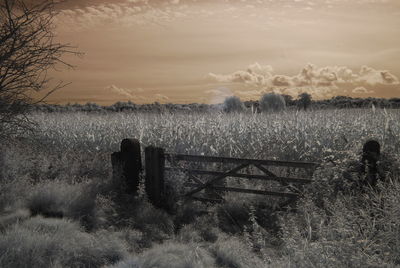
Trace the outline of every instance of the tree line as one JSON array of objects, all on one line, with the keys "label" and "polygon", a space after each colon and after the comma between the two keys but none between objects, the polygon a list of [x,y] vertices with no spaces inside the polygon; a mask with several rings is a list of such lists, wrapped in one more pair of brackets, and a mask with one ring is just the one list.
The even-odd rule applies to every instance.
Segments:
[{"label": "tree line", "polygon": [[[187,111],[200,112],[213,111],[238,112],[247,110],[255,113],[269,110],[261,105],[268,106],[265,100],[240,101],[237,97],[229,97],[223,103],[215,104],[202,104],[198,103],[184,104],[175,104],[169,103],[165,104],[161,104],[157,102],[149,104],[136,104],[132,102],[117,102],[113,105],[105,106],[94,103],[57,105],[55,104],[39,104],[32,106],[32,111],[51,112],[72,112],[76,111],[85,112],[113,112],[136,111],[151,111],[155,112],[172,111]],[[285,109],[311,109],[315,110],[324,109],[364,108],[371,108],[373,104],[377,108],[384,108],[388,109],[393,108],[400,109],[400,98],[393,98],[389,99],[379,98],[355,98],[344,96],[337,96],[330,99],[320,100],[312,100],[311,98],[309,103],[304,103],[304,99],[299,98],[295,99],[291,96],[287,95],[279,95],[284,101],[284,105]],[[239,100],[240,104],[235,103],[234,99]],[[242,108],[237,109],[235,108],[240,105]],[[230,101],[235,104],[230,105]],[[275,105],[275,102],[270,105]],[[275,111],[275,108],[270,109]]]}]

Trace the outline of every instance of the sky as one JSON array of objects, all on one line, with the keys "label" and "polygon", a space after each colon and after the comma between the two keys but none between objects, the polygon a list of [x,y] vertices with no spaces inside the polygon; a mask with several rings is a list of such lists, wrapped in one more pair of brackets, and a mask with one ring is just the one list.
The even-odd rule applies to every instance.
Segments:
[{"label": "sky", "polygon": [[65,56],[65,60],[77,67],[73,69],[59,68],[51,74],[55,81],[61,80],[72,83],[50,96],[48,102],[61,104],[94,102],[107,105],[120,101],[131,101],[135,103],[151,103],[156,101],[162,103],[221,103],[226,97],[234,95],[244,100],[258,100],[264,93],[273,92],[295,96],[303,92],[308,92],[316,99],[324,99],[339,95],[358,97],[400,97],[400,0],[162,0],[70,0],[58,6],[59,12],[54,21],[58,40],[75,46],[85,55],[81,57]]}]

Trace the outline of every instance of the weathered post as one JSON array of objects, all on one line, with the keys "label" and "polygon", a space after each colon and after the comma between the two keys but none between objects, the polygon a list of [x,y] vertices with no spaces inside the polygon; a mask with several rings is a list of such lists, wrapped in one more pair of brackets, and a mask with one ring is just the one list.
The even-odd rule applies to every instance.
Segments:
[{"label": "weathered post", "polygon": [[120,152],[114,152],[111,156],[112,165],[113,169],[113,180],[119,179],[122,177],[124,178],[126,186],[126,192],[132,194],[136,194],[137,192],[140,179],[139,176],[142,170],[141,152],[140,143],[137,139],[124,139],[121,143]]},{"label": "weathered post", "polygon": [[368,140],[363,146],[363,150],[361,162],[361,173],[366,175],[365,181],[364,184],[368,184],[372,186],[375,186],[377,182],[378,178],[378,164],[377,164],[380,158],[380,145],[378,141],[374,140]]},{"label": "weathered post", "polygon": [[149,199],[152,203],[154,205],[161,208],[165,207],[165,204],[163,204],[165,192],[164,176],[165,158],[164,153],[164,149],[151,146],[145,148],[145,167],[146,171],[145,188]]}]

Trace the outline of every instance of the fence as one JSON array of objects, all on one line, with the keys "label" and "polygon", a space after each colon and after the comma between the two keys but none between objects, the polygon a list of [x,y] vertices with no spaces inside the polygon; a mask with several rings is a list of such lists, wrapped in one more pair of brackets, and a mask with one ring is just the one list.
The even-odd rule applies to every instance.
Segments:
[{"label": "fence", "polygon": [[[191,155],[166,153],[164,149],[151,146],[145,148],[145,188],[148,196],[154,205],[163,207],[166,196],[164,177],[165,172],[183,172],[188,175],[187,181],[184,185],[190,189],[179,197],[184,198],[190,198],[203,201],[212,202],[220,202],[224,200],[223,193],[228,192],[232,192],[282,197],[287,199],[285,203],[291,202],[299,197],[299,189],[298,185],[303,185],[311,182],[313,173],[318,164],[310,162],[267,160],[254,159]],[[228,187],[225,180],[229,178],[237,178],[243,180],[275,181],[285,188],[285,191],[250,189],[238,187]],[[307,176],[303,178],[280,176],[271,171],[271,167],[295,168],[297,170],[302,169]],[[235,165],[226,171],[203,169],[197,169],[187,163],[206,163],[213,164],[217,163],[221,166]],[[239,172],[247,167],[252,167],[262,173],[262,175]],[[129,180],[138,180],[138,169],[133,172],[131,168],[132,175],[127,174],[126,178]],[[138,161],[128,160],[124,160],[123,166],[125,165],[138,167]],[[113,169],[117,168],[121,169],[121,166],[113,162]],[[200,178],[202,176],[210,176],[213,178],[206,180]],[[138,144],[137,140],[130,140],[129,144]],[[186,163],[186,167],[178,167],[179,163]],[[138,181],[127,183],[129,185],[137,185]],[[135,157],[140,157],[140,153],[135,150]],[[129,170],[125,166],[122,170]],[[198,193],[203,193],[203,196],[199,196]]]}]

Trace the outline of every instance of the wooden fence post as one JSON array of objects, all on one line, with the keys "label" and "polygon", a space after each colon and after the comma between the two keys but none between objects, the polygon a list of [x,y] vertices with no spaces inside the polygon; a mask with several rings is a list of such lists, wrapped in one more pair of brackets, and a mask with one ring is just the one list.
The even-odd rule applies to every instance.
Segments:
[{"label": "wooden fence post", "polygon": [[149,198],[153,205],[163,208],[166,204],[163,204],[165,191],[164,176],[165,160],[164,149],[151,146],[145,148],[145,165],[146,173],[145,186],[146,192]]},{"label": "wooden fence post", "polygon": [[125,181],[127,193],[136,194],[137,192],[140,179],[139,176],[142,170],[141,152],[140,143],[137,139],[125,139],[121,141],[120,152],[116,152],[112,153],[111,157],[113,172],[113,179],[117,180],[123,177]]}]

